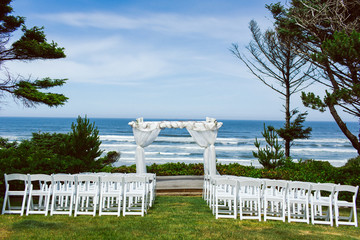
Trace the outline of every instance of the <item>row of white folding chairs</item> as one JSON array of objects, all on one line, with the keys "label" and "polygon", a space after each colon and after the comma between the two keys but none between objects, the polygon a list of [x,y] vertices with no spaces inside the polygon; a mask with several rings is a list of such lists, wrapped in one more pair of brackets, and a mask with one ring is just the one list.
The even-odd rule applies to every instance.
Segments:
[{"label": "row of white folding chairs", "polygon": [[[144,216],[148,208],[153,205],[155,198],[156,178],[156,174],[121,174],[99,173],[83,173],[75,175],[65,174],[55,174],[51,175],[39,174],[4,174],[6,189],[3,206],[2,213],[15,214],[42,214],[47,215],[50,210],[50,215],[57,214],[67,214],[71,216],[74,210],[74,216],[81,214],[91,215],[95,216],[98,209],[99,215],[115,215],[120,216],[121,210],[124,215],[139,215]],[[20,190],[11,189],[13,184],[20,181],[23,185]],[[21,198],[21,206],[14,205],[12,199],[15,197]]]},{"label": "row of white folding chairs", "polygon": [[[285,221],[287,215],[288,222],[305,222],[309,224],[311,218],[312,224],[327,224],[333,226],[333,219],[337,225],[351,225],[358,226],[356,207],[356,199],[359,187],[338,184],[301,182],[280,180],[260,179],[246,177],[226,176],[216,176],[205,176],[203,196],[217,218],[221,217],[226,218],[236,218],[239,214],[241,219],[257,219],[260,221],[263,214],[265,221],[269,219]],[[352,201],[339,200],[339,193],[346,192],[352,194]],[[340,215],[339,208],[350,208],[350,214],[347,216]]]}]

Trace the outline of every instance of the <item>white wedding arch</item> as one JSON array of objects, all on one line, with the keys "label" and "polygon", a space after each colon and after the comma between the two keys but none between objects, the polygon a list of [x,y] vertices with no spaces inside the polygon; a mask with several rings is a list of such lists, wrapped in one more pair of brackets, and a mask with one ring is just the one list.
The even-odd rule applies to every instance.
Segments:
[{"label": "white wedding arch", "polygon": [[204,148],[204,174],[213,175],[217,174],[216,167],[216,153],[214,144],[216,140],[218,129],[222,126],[223,122],[218,122],[213,118],[206,118],[206,121],[144,121],[143,118],[139,118],[135,121],[129,122],[129,124],[133,129],[134,136],[137,146],[135,154],[136,169],[137,173],[146,173],[145,154],[144,148],[150,145],[157,137],[162,129],[167,128],[186,128],[196,143],[202,148]]}]

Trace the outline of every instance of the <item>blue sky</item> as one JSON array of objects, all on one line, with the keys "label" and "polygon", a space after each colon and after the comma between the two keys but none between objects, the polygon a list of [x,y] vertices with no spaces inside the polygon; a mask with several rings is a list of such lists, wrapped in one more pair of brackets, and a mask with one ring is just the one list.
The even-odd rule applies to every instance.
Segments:
[{"label": "blue sky", "polygon": [[[248,24],[254,18],[263,30],[271,26],[271,17],[264,5],[275,1],[252,0],[254,1],[222,0],[126,0],[64,0],[60,1],[38,0],[14,0],[12,4],[16,15],[25,16],[28,26],[44,26],[48,41],[53,40],[66,50],[67,59],[25,62],[11,62],[6,65],[12,73],[35,78],[49,77],[69,79],[66,86],[52,90],[65,94],[69,99],[65,106],[56,108],[40,107],[28,109],[13,102],[11,98],[7,98],[0,111],[0,116],[74,117],[85,114],[89,117],[137,118],[142,116],[146,118],[181,119],[202,119],[207,116],[220,119],[269,120],[283,120],[283,101],[280,96],[253,77],[243,64],[229,52],[232,43],[237,43],[245,52],[245,47],[251,39]],[[300,111],[309,110],[308,120],[333,120],[328,112],[323,114],[303,108],[298,95],[293,98],[293,107],[298,107]],[[346,120],[357,121],[347,115]],[[320,87],[312,86],[313,90]]]}]

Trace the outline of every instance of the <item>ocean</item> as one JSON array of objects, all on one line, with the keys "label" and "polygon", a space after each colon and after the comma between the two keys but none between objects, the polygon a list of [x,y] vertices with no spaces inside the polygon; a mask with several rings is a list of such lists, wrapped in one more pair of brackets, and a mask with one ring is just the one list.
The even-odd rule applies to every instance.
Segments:
[{"label": "ocean", "polygon": [[[229,163],[238,163],[244,165],[260,166],[258,162],[253,156],[252,151],[256,150],[254,143],[256,136],[262,143],[264,147],[264,139],[261,134],[264,122],[268,125],[272,125],[276,128],[282,127],[284,122],[280,121],[217,120],[223,122],[223,126],[219,129],[217,140],[215,146],[218,163],[226,164]],[[341,166],[345,164],[347,160],[357,156],[357,153],[350,143],[334,122],[313,122],[307,121],[304,126],[309,126],[313,128],[310,139],[300,140],[296,140],[291,148],[291,155],[294,160],[303,159],[312,159],[324,161],[328,161],[335,166]],[[186,129],[163,129],[153,144],[145,148],[146,164],[149,165],[153,163],[159,164],[171,162],[198,163],[202,162],[203,150],[192,139]],[[134,157],[136,146],[131,127],[128,124],[132,119],[91,118],[90,121],[95,123],[99,131],[100,139],[102,142],[101,148],[105,153],[109,151],[118,151],[121,155],[120,160],[113,165],[115,166],[135,164]],[[0,117],[0,136],[8,139],[12,141],[19,141],[30,138],[33,132],[50,132],[65,133],[71,131],[71,123],[76,122],[76,118],[32,118],[10,117]],[[347,125],[354,134],[358,135],[359,128],[359,124],[355,122],[347,122]],[[145,119],[145,121],[156,120],[157,119]]]}]

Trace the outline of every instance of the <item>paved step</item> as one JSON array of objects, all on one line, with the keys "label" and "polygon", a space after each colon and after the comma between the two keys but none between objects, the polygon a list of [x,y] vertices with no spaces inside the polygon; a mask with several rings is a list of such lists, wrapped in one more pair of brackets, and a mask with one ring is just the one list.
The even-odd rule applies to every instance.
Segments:
[{"label": "paved step", "polygon": [[180,175],[178,176],[157,176],[156,179],[157,182],[156,191],[158,195],[179,195],[183,196],[190,195],[201,195],[203,186],[203,181],[204,177],[203,176],[191,175]]}]

